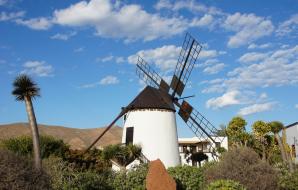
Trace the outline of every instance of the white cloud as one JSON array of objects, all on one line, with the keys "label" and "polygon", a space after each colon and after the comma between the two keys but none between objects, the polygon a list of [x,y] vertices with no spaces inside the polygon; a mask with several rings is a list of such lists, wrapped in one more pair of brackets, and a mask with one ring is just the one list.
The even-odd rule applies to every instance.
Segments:
[{"label": "white cloud", "polygon": [[184,32],[188,26],[187,20],[181,17],[163,17],[158,14],[152,14],[147,12],[140,6],[135,4],[125,5],[115,5],[111,2],[107,0],[90,0],[89,2],[82,1],[72,5],[64,9],[54,11],[53,22],[60,25],[70,26],[74,27],[79,26],[90,26],[96,28],[96,34],[103,37],[123,38],[127,41],[131,41],[139,39],[143,39],[145,41],[149,41],[158,38],[163,38],[172,36]]},{"label": "white cloud", "polygon": [[265,99],[269,96],[265,93],[261,93],[259,98],[261,99]]},{"label": "white cloud", "polygon": [[172,2],[168,0],[160,0],[156,3],[155,8],[158,10],[165,9],[169,9],[173,11],[178,11],[184,9],[185,9],[197,14],[198,13],[207,13],[212,15],[216,15],[219,14],[219,15],[223,14],[221,10],[215,7],[209,7],[203,4],[193,0],[180,0]]},{"label": "white cloud", "polygon": [[256,113],[262,112],[269,111],[273,109],[275,104],[277,103],[274,102],[266,102],[268,103],[255,104],[242,108],[239,110],[238,114],[241,115],[245,116],[246,115],[250,115]]},{"label": "white cloud", "polygon": [[248,48],[249,49],[265,49],[270,47],[273,45],[271,43],[259,44],[258,44],[253,43],[249,45]]},{"label": "white cloud", "polygon": [[113,56],[114,55],[110,55],[102,58],[98,57],[96,60],[98,62],[109,62],[113,61],[117,63],[122,63],[126,61],[123,57]]},{"label": "white cloud", "polygon": [[52,23],[50,19],[44,17],[40,17],[38,18],[34,18],[27,20],[21,19],[17,19],[16,22],[17,24],[26,26],[34,30],[45,30],[49,29],[52,25]]},{"label": "white cloud", "polygon": [[142,57],[147,63],[151,63],[155,64],[158,68],[164,71],[168,71],[174,69],[177,63],[177,61],[181,48],[173,45],[166,45],[161,47],[153,49],[143,50],[139,51],[135,54],[128,57],[128,62],[131,63],[136,64],[137,62],[137,57],[138,55]]},{"label": "white cloud", "polygon": [[116,76],[112,76],[110,75],[108,76],[107,76],[101,79],[99,83],[101,85],[109,85],[118,84],[119,82],[118,78]]},{"label": "white cloud", "polygon": [[235,91],[231,91],[227,92],[221,96],[216,98],[212,98],[207,101],[206,103],[206,107],[209,108],[215,109],[222,108],[227,106],[234,105],[242,104],[241,100],[240,99],[240,95],[241,95],[239,91],[233,90]]},{"label": "white cloud", "polygon": [[296,103],[295,108],[298,109],[298,104],[297,105]]},{"label": "white cloud", "polygon": [[101,59],[101,62],[108,62],[112,60],[113,60],[114,56],[110,55]]},{"label": "white cloud", "polygon": [[219,63],[211,66],[206,67],[203,71],[204,73],[211,74],[215,74],[221,71],[225,66],[225,64],[223,63]]},{"label": "white cloud", "polygon": [[122,57],[116,57],[115,59],[116,63],[121,63],[125,62],[125,59]]},{"label": "white cloud", "polygon": [[248,65],[244,65],[236,68],[227,74],[227,78],[222,81],[221,83],[213,84],[202,91],[206,93],[209,92],[220,92],[230,90],[238,90],[255,88],[259,87],[263,88],[271,86],[278,86],[293,85],[298,84],[298,44],[297,46],[291,47],[287,49],[280,49],[275,51],[271,51],[267,52],[268,56],[263,60],[257,63],[252,64]]},{"label": "white cloud", "polygon": [[115,76],[114,76],[109,75],[105,77],[100,80],[100,81],[92,83],[86,84],[79,86],[79,88],[94,88],[100,85],[111,85],[118,84],[120,82],[118,78]]},{"label": "white cloud", "polygon": [[154,8],[158,10],[165,9],[171,9],[173,7],[172,3],[168,0],[159,0],[154,7],[156,7]]},{"label": "white cloud", "polygon": [[218,56],[218,52],[215,50],[201,50],[200,54],[199,55],[199,59],[213,58]]},{"label": "white cloud", "polygon": [[75,49],[74,48],[74,52],[79,53],[84,51],[86,49],[84,47],[80,47]]},{"label": "white cloud", "polygon": [[9,1],[7,0],[0,0],[0,6],[6,5],[5,4]]},{"label": "white cloud", "polygon": [[266,57],[267,59],[267,55],[266,53],[250,52],[251,53],[247,53],[241,56],[238,60],[239,62],[244,63],[256,62],[264,60]]},{"label": "white cloud", "polygon": [[72,31],[74,32],[64,33],[65,34],[58,33],[50,37],[52,39],[61,40],[66,41],[77,34],[77,32]]},{"label": "white cloud", "polygon": [[204,67],[216,64],[217,63],[219,63],[219,61],[220,60],[216,59],[211,58],[213,59],[207,59],[204,63],[200,63],[198,66],[200,67]]},{"label": "white cloud", "polygon": [[40,77],[44,77],[53,76],[53,72],[54,70],[52,66],[43,61],[28,61],[23,64],[24,70],[21,71],[21,73],[25,73],[35,75]]},{"label": "white cloud", "polygon": [[236,13],[228,16],[224,22],[223,27],[227,30],[236,32],[236,34],[230,37],[228,43],[228,47],[235,48],[243,45],[248,44],[262,37],[270,35],[273,31],[274,27],[271,21],[262,17],[255,16],[254,14],[242,14],[238,12]]},{"label": "white cloud", "polygon": [[12,13],[2,12],[0,14],[0,21],[7,21],[16,19],[24,16],[25,14],[25,12],[24,11],[21,11],[17,12],[10,12]]},{"label": "white cloud", "polygon": [[213,21],[213,16],[208,14],[205,14],[203,17],[199,18],[194,18],[190,24],[190,26],[195,27],[211,26],[211,24]]},{"label": "white cloud", "polygon": [[[153,64],[158,68],[165,72],[171,71],[175,69],[177,62],[181,49],[182,48],[174,45],[164,45],[164,46],[153,49],[143,50],[138,51],[137,53],[132,55],[128,57],[128,62],[134,64],[138,63],[137,62],[137,57],[140,56],[149,64]],[[216,59],[212,59],[218,56],[218,52],[215,50],[202,50],[199,55],[198,59],[209,59],[202,64],[199,64],[196,66],[201,67],[209,66],[204,72],[209,74],[213,74],[217,73],[223,69],[225,65],[225,64],[221,63]],[[215,60],[215,63],[210,61]]]},{"label": "white cloud", "polygon": [[297,38],[298,33],[297,35],[298,23],[298,14],[295,14],[290,17],[290,18],[279,25],[277,30],[276,31],[277,36],[284,36],[289,34],[293,32],[294,31],[297,33],[295,34]]}]

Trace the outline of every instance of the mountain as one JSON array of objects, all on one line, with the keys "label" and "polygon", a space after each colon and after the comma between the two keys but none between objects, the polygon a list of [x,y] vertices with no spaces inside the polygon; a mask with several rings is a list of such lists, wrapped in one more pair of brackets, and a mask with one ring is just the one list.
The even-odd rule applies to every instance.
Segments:
[{"label": "mountain", "polygon": [[[62,139],[65,143],[69,144],[71,149],[84,149],[88,147],[101,133],[106,127],[99,128],[83,129],[63,127],[64,126],[53,126],[40,124],[38,126],[40,135],[48,135],[56,137],[54,138]],[[24,135],[31,135],[30,129],[28,123],[14,123],[10,124],[0,125],[0,140]],[[117,126],[113,126],[95,145],[97,148],[106,146],[112,144],[116,144],[121,143],[122,133],[122,128]]]}]

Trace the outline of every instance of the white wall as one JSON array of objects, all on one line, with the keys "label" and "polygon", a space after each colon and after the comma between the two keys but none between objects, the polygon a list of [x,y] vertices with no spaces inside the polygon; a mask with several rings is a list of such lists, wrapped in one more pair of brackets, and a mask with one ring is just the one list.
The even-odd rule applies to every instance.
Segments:
[{"label": "white wall", "polygon": [[122,139],[122,143],[125,143],[126,137],[126,127],[134,127],[133,144],[137,144],[141,146],[143,154],[150,160],[160,159],[166,167],[176,166],[180,164],[180,159],[178,149],[178,140],[176,122],[176,117],[174,112],[165,110],[166,111],[156,110],[137,110],[126,113],[126,120],[124,124]]},{"label": "white wall", "polygon": [[290,128],[286,128],[286,135],[287,143],[291,148],[293,144],[294,145],[295,145],[296,154],[295,158],[295,162],[298,163],[298,123],[297,125],[289,127]]},{"label": "white wall", "polygon": [[[226,137],[217,137],[213,139],[216,141],[214,142],[218,142],[222,143],[219,145],[227,150],[228,150],[228,138]],[[180,144],[179,142],[191,142],[196,143],[201,141],[205,141],[205,139],[200,139],[197,137],[193,137],[191,138],[180,138],[178,139],[178,143]],[[191,160],[188,164],[187,162],[187,158],[185,158],[185,154],[181,151],[183,150],[179,150],[180,154],[181,162],[182,165],[188,165],[192,166]],[[216,159],[211,155],[213,154],[203,151],[208,157],[208,161],[212,161]],[[210,148],[210,144],[207,148],[208,149]],[[215,147],[214,143],[211,145]],[[202,164],[203,165],[205,161],[203,161]],[[189,149],[188,149],[189,151],[191,150]]]}]

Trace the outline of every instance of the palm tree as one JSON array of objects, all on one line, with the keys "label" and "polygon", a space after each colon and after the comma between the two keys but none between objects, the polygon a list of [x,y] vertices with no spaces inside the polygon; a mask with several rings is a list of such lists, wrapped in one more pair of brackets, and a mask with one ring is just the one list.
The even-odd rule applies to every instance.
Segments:
[{"label": "palm tree", "polygon": [[282,141],[279,135],[279,133],[284,127],[282,123],[277,121],[272,121],[274,122],[270,122],[269,124],[271,127],[271,131],[274,135],[276,139],[280,149],[283,161],[284,161],[285,164],[286,162],[286,156],[285,149],[283,145]]},{"label": "palm tree", "polygon": [[37,84],[28,76],[24,74],[20,74],[22,75],[17,76],[13,83],[13,85],[14,89],[13,89],[12,93],[15,97],[17,101],[24,101],[26,106],[26,109],[28,117],[29,125],[31,129],[33,142],[34,157],[35,167],[38,170],[42,169],[41,168],[41,162],[40,149],[39,134],[35,115],[34,110],[32,103],[32,99],[39,96],[40,88],[38,88]]},{"label": "palm tree", "polygon": [[279,137],[279,132],[282,131],[284,136],[284,132],[285,127],[284,127],[283,123],[282,123],[278,121],[273,121],[268,124],[271,126],[271,132],[274,133],[275,138],[277,139],[278,145],[279,145],[282,157],[284,163],[287,163],[288,160],[289,166],[290,171],[293,171],[293,166],[291,158],[291,156],[289,156],[285,150],[284,142],[282,141],[280,135]]}]

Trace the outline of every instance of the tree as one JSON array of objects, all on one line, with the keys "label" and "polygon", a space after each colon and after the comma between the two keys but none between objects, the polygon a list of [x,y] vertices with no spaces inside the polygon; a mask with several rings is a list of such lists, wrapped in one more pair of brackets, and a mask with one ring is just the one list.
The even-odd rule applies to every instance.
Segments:
[{"label": "tree", "polygon": [[34,158],[35,166],[37,170],[41,170],[41,162],[40,149],[39,134],[36,119],[32,102],[32,98],[33,99],[40,96],[40,88],[38,88],[37,84],[28,76],[24,74],[17,76],[13,83],[13,89],[12,93],[15,97],[17,101],[24,101],[26,106],[26,109],[28,117],[29,125],[31,130],[33,142]]},{"label": "tree", "polygon": [[227,135],[226,130],[226,126],[223,124],[222,123],[219,127],[221,128],[216,131],[216,135],[222,137],[226,137]]},{"label": "tree", "polygon": [[254,122],[254,123],[252,127],[253,131],[253,132],[257,140],[261,143],[262,151],[262,159],[265,160],[266,160],[266,148],[265,146],[267,142],[265,136],[269,133],[271,129],[269,125],[266,122],[262,121],[258,121]]},{"label": "tree", "polygon": [[192,153],[191,158],[191,160],[199,163],[199,167],[201,167],[201,162],[205,160],[208,160],[208,156],[202,152],[194,152],[196,153]]},{"label": "tree", "polygon": [[279,132],[283,130],[285,128],[283,124],[284,123],[282,123],[278,121],[273,121],[269,123],[270,127],[271,127],[271,131],[274,135],[277,141],[281,152],[282,158],[284,163],[289,163],[290,171],[293,171],[293,166],[291,158],[287,153],[285,149],[285,143],[284,143],[279,135]]},{"label": "tree", "polygon": [[104,149],[102,152],[102,156],[104,160],[108,161],[113,160],[117,162],[117,163],[121,165],[121,169],[124,170],[126,169],[124,168],[137,158],[139,158],[141,155],[141,147],[131,144],[124,146],[117,144],[119,145],[110,145],[104,148]]},{"label": "tree", "polygon": [[245,147],[233,147],[226,152],[221,156],[219,161],[208,167],[204,170],[205,180],[210,183],[216,180],[223,180],[227,179],[236,181],[240,183],[246,187],[250,190],[269,190],[278,189],[277,187],[278,171],[272,166],[268,163],[261,160],[259,156],[253,149]]},{"label": "tree", "polygon": [[284,146],[281,139],[279,135],[279,133],[284,127],[284,126],[281,122],[277,121],[273,121],[269,123],[269,125],[271,128],[271,132],[274,134],[275,138],[276,139],[280,149],[282,157],[284,163],[286,163],[287,159],[286,158],[286,154]]},{"label": "tree", "polygon": [[242,117],[237,116],[237,117],[232,118],[232,120],[230,121],[226,130],[227,136],[228,134],[229,140],[231,145],[241,145],[245,144],[243,138],[242,140],[243,135],[246,131],[245,132],[245,127],[247,123]]}]

